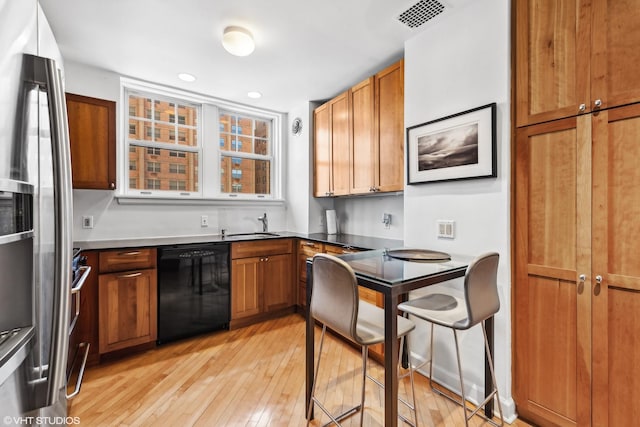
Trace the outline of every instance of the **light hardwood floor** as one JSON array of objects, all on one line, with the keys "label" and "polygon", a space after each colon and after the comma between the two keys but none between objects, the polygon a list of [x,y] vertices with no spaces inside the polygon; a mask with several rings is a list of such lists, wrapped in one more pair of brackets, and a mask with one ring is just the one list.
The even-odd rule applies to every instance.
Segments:
[{"label": "light hardwood floor", "polygon": [[[304,426],[304,343],[305,325],[302,316],[295,314],[233,331],[224,331],[164,345],[152,350],[114,362],[110,362],[87,370],[80,395],[71,403],[69,416],[80,417],[81,425],[90,426],[271,426]],[[318,393],[327,406],[336,412],[358,401],[360,385],[360,352],[330,335],[325,340]],[[464,426],[462,409],[446,399],[432,393],[425,378],[417,374],[416,383],[420,426]],[[381,427],[383,420],[383,396],[381,390],[368,380],[364,425]],[[383,373],[380,364],[371,361],[370,370],[381,379]],[[312,426],[322,425],[328,420],[319,409]],[[407,378],[400,384],[401,395],[406,395],[409,384]],[[359,414],[344,422],[345,426],[357,425]],[[476,416],[471,426],[490,425]],[[516,426],[528,425],[517,421]],[[407,410],[400,404],[402,413]]]}]

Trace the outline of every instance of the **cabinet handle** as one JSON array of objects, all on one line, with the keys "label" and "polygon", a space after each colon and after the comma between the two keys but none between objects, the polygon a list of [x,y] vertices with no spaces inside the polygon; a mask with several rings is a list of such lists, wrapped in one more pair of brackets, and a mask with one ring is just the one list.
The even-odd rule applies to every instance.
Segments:
[{"label": "cabinet handle", "polygon": [[325,196],[330,196],[331,193],[329,192],[325,192]]},{"label": "cabinet handle", "polygon": [[117,276],[117,278],[129,278],[141,276],[143,274],[140,272],[136,272],[134,273],[126,274]]},{"label": "cabinet handle", "polygon": [[303,245],[308,247],[312,247],[314,248],[316,247],[314,243],[308,242],[304,242]]},{"label": "cabinet handle", "polygon": [[585,274],[581,274],[579,277],[579,281],[580,283],[584,283],[586,280],[586,276]]},{"label": "cabinet handle", "polygon": [[598,109],[599,108],[602,106],[602,102],[601,99],[596,99],[598,100],[595,100],[594,104],[594,108]]},{"label": "cabinet handle", "polygon": [[110,189],[113,190],[117,187],[116,186],[114,182],[111,182],[109,185]]},{"label": "cabinet handle", "polygon": [[601,275],[597,275],[595,278],[596,280],[596,284],[600,285],[601,284],[603,279]]},{"label": "cabinet handle", "polygon": [[269,261],[269,257],[267,257],[263,259],[265,260],[263,261],[268,262]]},{"label": "cabinet handle", "polygon": [[579,105],[579,112],[582,113],[586,111],[586,105],[583,103]]},{"label": "cabinet handle", "polygon": [[133,256],[138,255],[142,252],[138,251],[132,251],[128,252],[122,252],[117,255],[124,256]]}]

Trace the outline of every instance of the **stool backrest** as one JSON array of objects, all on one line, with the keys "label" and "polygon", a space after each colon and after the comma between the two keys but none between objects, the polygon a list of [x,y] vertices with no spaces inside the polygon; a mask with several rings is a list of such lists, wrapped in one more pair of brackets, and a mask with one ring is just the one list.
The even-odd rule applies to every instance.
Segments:
[{"label": "stool backrest", "polygon": [[326,254],[316,254],[313,258],[312,275],[313,279],[310,312],[311,316],[328,327],[355,342],[359,342],[356,330],[357,325],[359,300],[357,280],[353,271],[347,263],[336,257]]},{"label": "stool backrest", "polygon": [[497,271],[499,259],[499,253],[492,252],[481,255],[474,259],[468,266],[464,281],[464,288],[468,314],[468,325],[464,325],[469,328],[486,319],[492,316],[499,311],[500,305],[497,288]]}]

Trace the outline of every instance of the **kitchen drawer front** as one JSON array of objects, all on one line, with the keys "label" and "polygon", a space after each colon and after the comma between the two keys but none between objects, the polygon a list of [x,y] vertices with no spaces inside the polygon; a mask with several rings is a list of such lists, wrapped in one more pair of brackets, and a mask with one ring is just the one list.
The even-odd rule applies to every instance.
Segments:
[{"label": "kitchen drawer front", "polygon": [[357,249],[340,246],[334,245],[326,245],[325,248],[325,252],[332,255],[340,255],[354,253],[359,252]]},{"label": "kitchen drawer front", "polygon": [[156,248],[134,249],[125,249],[104,251],[100,252],[99,261],[99,273],[105,273],[132,270],[151,268],[155,268],[156,264]]},{"label": "kitchen drawer front", "polygon": [[318,242],[306,240],[299,240],[298,247],[298,251],[299,255],[306,255],[307,257],[311,257],[316,254],[324,252],[324,244]]},{"label": "kitchen drawer front", "polygon": [[240,242],[231,243],[231,255],[232,259],[256,257],[257,256],[261,256],[293,253],[293,239],[269,239],[267,240]]}]

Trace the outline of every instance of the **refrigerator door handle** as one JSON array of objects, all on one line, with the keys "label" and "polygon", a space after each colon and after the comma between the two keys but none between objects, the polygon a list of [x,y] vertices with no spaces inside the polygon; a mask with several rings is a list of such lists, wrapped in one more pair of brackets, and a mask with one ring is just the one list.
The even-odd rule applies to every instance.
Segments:
[{"label": "refrigerator door handle", "polygon": [[66,361],[68,349],[68,336],[71,277],[72,241],[71,234],[72,198],[70,153],[65,99],[61,74],[54,60],[27,54],[25,60],[32,65],[31,81],[47,94],[49,108],[50,134],[52,145],[55,221],[55,256],[53,302],[53,319],[47,383],[46,402],[47,406],[55,403],[66,386]]}]

